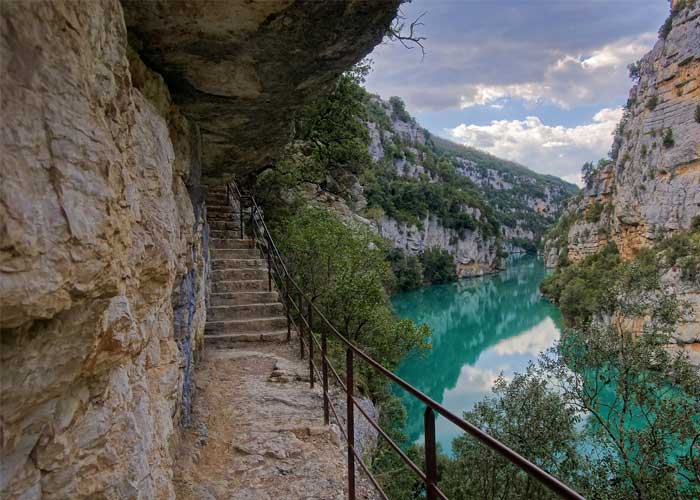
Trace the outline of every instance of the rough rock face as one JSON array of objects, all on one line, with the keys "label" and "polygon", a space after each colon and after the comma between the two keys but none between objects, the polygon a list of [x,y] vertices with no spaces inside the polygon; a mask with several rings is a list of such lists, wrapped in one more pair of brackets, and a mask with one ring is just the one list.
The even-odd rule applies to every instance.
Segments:
[{"label": "rough rock face", "polygon": [[209,0],[193,2],[175,2],[123,0],[128,27],[142,56],[149,66],[165,76],[171,87],[174,99],[185,115],[197,121],[202,134],[204,175],[217,176],[227,172],[242,174],[258,171],[270,164],[291,137],[291,118],[294,112],[319,93],[330,90],[340,74],[365,55],[381,41],[398,8],[399,0],[349,0],[335,1],[275,0],[236,2]]},{"label": "rough rock face", "polygon": [[[641,59],[639,67],[639,81],[631,88],[627,111],[613,143],[613,161],[593,174],[581,196],[571,202],[564,212],[571,222],[563,237],[545,242],[545,264],[551,267],[558,265],[561,255],[566,255],[570,262],[578,262],[612,242],[618,247],[622,259],[631,260],[643,247],[649,247],[675,231],[688,230],[693,220],[700,215],[700,4],[694,2],[691,6],[680,9],[674,6],[671,30],[659,39],[652,50]],[[697,284],[682,280],[680,270],[672,267],[662,276],[661,283],[664,289],[688,307],[681,324],[672,335],[673,341],[689,353],[694,363],[700,364],[700,293]],[[633,331],[642,332],[647,318],[640,317],[630,326]]]},{"label": "rough rock face", "polygon": [[[293,109],[295,101],[327,87],[337,73],[359,58],[379,36],[379,21],[388,23],[396,3],[333,2],[333,6],[309,2],[126,2],[131,28],[143,27],[134,40],[138,48],[169,71],[165,80],[129,48],[122,4],[116,0],[98,0],[87,2],[5,2],[1,3],[0,86],[3,122],[0,134],[0,332],[2,373],[0,403],[0,495],[4,498],[173,498],[172,467],[178,423],[188,421],[194,361],[204,330],[208,255],[201,153],[205,149],[208,172],[222,167],[221,156],[241,153],[232,164],[249,165],[254,145],[263,149],[283,141],[281,122],[266,130],[272,119]],[[231,67],[257,68],[260,90],[253,98],[245,73],[231,72]],[[207,141],[202,145],[198,123],[191,118],[203,118]],[[167,40],[153,31],[159,22],[173,38]],[[309,29],[321,17],[331,31]],[[171,89],[187,110],[187,116],[171,100]],[[267,42],[277,37],[284,43],[284,52]],[[194,62],[182,54],[202,58]],[[361,24],[357,16],[370,16]]]},{"label": "rough rock face", "polygon": [[498,256],[498,245],[495,237],[485,238],[477,231],[466,231],[460,235],[457,231],[444,227],[433,217],[426,217],[420,228],[414,225],[403,224],[385,216],[378,223],[379,232],[381,236],[392,241],[396,247],[402,250],[409,255],[417,255],[430,248],[441,248],[447,250],[454,258],[458,277],[465,277],[478,276],[493,272],[500,267]]},{"label": "rough rock face", "polygon": [[198,132],[170,103],[166,86],[135,57],[129,58],[120,4],[114,1],[84,3],[4,3],[2,19],[2,183],[0,187],[0,319],[2,326],[2,468],[0,494],[5,498],[137,498],[172,497],[170,449],[178,419],[186,412],[193,351],[203,332],[206,261],[206,242],[199,191]]},{"label": "rough rock face", "polygon": [[[673,15],[672,28],[666,36],[659,39],[652,50],[641,59],[638,83],[631,89],[627,112],[613,146],[616,156],[615,161],[594,176],[584,190],[583,197],[568,208],[568,212],[579,215],[568,233],[568,256],[570,261],[576,262],[598,250],[610,241],[615,242],[624,259],[632,258],[641,247],[649,246],[672,231],[688,229],[694,217],[700,215],[700,99],[700,5],[696,1],[693,6],[680,10]],[[593,221],[584,215],[603,206],[600,219]],[[550,244],[546,252],[553,256],[563,249]]]}]

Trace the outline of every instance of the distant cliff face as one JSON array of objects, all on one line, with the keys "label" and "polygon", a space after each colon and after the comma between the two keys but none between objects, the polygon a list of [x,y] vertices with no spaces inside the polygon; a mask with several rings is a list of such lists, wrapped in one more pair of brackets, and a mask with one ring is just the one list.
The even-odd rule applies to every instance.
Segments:
[{"label": "distant cliff face", "polygon": [[610,241],[617,245],[623,259],[631,259],[642,247],[647,247],[672,232],[689,228],[694,217],[700,216],[700,3],[676,2],[673,13],[652,50],[641,59],[637,68],[638,82],[631,88],[627,109],[613,144],[614,161],[591,175],[582,197],[571,203],[567,209],[573,220],[565,238],[547,243],[546,253],[549,265],[554,265],[560,253],[566,251],[570,262],[576,262],[600,249]]},{"label": "distant cliff face", "polygon": [[[575,191],[575,187],[555,178],[537,174],[519,165],[432,136],[417,124],[395,97],[388,102],[370,95],[367,106],[369,111],[370,155],[378,166],[373,174],[381,187],[381,191],[370,185],[365,187],[370,209],[377,207],[384,209],[375,221],[381,235],[409,254],[414,255],[434,247],[446,249],[454,256],[457,273],[460,277],[481,275],[503,267],[505,254],[535,249],[546,228],[554,221],[565,200]],[[423,213],[411,206],[401,206],[403,196],[395,192],[400,189],[406,192],[405,197],[414,197],[416,206],[424,202],[424,198],[454,196],[454,203],[441,207],[435,203]],[[442,185],[457,186],[468,194],[466,198],[438,188]],[[396,197],[397,201],[387,201],[388,197]]]}]

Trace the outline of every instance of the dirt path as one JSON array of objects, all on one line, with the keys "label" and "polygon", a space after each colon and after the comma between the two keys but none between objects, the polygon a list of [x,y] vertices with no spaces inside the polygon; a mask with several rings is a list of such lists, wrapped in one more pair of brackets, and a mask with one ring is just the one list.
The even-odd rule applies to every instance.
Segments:
[{"label": "dirt path", "polygon": [[305,365],[292,353],[290,345],[266,342],[243,344],[235,349],[207,349],[196,375],[197,393],[193,408],[193,425],[184,431],[175,471],[177,496],[181,499],[221,499],[250,500],[307,499],[340,500],[345,498],[346,481],[345,466],[345,445],[331,428],[323,425],[322,398],[320,391],[310,389]]}]

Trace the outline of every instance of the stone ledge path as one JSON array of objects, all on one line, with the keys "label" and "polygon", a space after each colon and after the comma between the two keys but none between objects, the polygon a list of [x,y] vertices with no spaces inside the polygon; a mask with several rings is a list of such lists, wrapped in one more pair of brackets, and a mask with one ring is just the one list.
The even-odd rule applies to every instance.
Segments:
[{"label": "stone ledge path", "polygon": [[344,445],[333,428],[323,425],[322,397],[319,390],[310,390],[304,364],[295,360],[290,345],[267,342],[246,343],[242,349],[207,349],[196,375],[197,392],[194,401],[192,426],[184,431],[178,454],[175,473],[177,497],[181,499],[216,499],[249,500],[306,499],[341,500],[345,498],[346,483]]},{"label": "stone ledge path", "polygon": [[[318,386],[313,390],[309,387],[307,363],[298,359],[297,332],[293,332],[294,342],[286,343],[287,325],[285,313],[276,290],[268,291],[267,264],[259,250],[241,236],[240,226],[236,220],[236,208],[229,204],[225,189],[213,188],[207,196],[208,218],[211,238],[211,291],[205,331],[205,347],[202,361],[197,365],[191,427],[183,430],[174,473],[177,498],[185,500],[300,500],[343,500],[346,496],[346,449],[336,426],[323,426],[322,394]],[[358,473],[358,499],[372,498],[370,484]]]}]

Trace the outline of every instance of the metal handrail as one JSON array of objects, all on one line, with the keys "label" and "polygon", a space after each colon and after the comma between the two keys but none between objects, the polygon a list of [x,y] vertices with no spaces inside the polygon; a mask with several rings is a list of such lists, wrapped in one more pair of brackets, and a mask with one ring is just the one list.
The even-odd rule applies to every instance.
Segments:
[{"label": "metal handrail", "polygon": [[[439,414],[490,449],[496,452],[564,499],[585,500],[585,498],[565,484],[485,432],[455,414],[381,365],[339,332],[293,278],[266,225],[262,211],[252,195],[244,195],[233,180],[227,187],[227,195],[239,204],[241,239],[244,235],[244,201],[249,201],[250,232],[253,245],[258,245],[268,259],[268,288],[272,292],[273,270],[277,276],[278,287],[284,292],[288,329],[288,341],[291,337],[291,325],[294,324],[292,306],[297,311],[301,359],[305,357],[305,346],[309,356],[309,377],[311,388],[319,374],[323,384],[324,422],[329,425],[331,410],[347,442],[348,464],[348,490],[350,500],[355,500],[355,459],[383,498],[388,498],[377,481],[355,449],[354,442],[354,407],[357,407],[370,424],[387,442],[412,471],[425,485],[428,500],[447,499],[446,495],[438,488],[437,451],[435,433],[435,413]],[[424,417],[425,461],[427,471],[422,471],[360,406],[354,396],[354,358],[356,354],[372,368],[399,386],[426,406]],[[327,330],[346,347],[346,379],[344,384],[328,358],[326,348]],[[329,367],[347,398],[347,412],[345,429],[340,424],[337,412],[328,394],[328,371]],[[313,346],[319,344],[312,329],[313,315],[317,315],[326,328],[322,330],[321,349],[322,374],[318,373],[314,358]],[[306,317],[304,311],[304,302],[307,306]],[[259,241],[258,232],[264,241]],[[298,296],[296,302],[292,295]],[[308,339],[304,338],[306,329]]]}]

